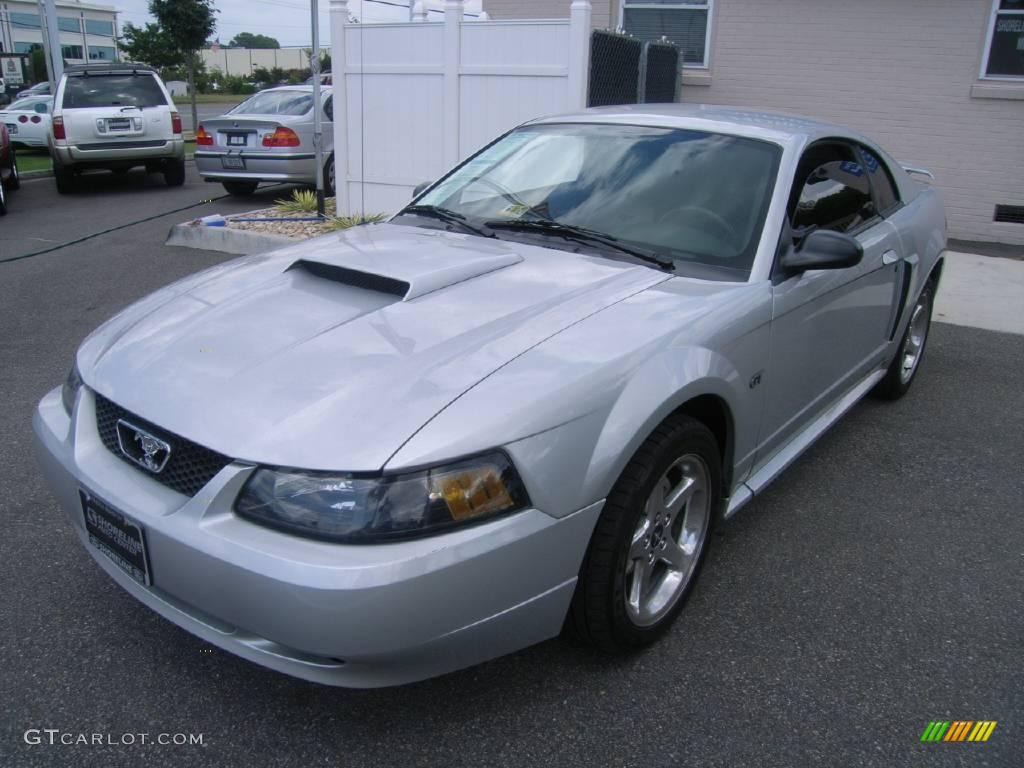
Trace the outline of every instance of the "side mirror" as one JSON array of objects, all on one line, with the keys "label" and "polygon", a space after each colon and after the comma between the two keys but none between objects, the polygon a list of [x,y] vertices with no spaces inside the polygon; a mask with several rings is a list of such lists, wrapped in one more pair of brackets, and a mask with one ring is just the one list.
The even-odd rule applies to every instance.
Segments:
[{"label": "side mirror", "polygon": [[416,185],[414,188],[412,197],[415,198],[417,197],[430,186],[434,182],[428,181],[423,181]]},{"label": "side mirror", "polygon": [[818,229],[807,235],[798,247],[790,248],[783,256],[780,263],[783,268],[793,272],[810,270],[839,269],[856,266],[863,258],[863,248],[857,240],[849,235],[829,230]]}]

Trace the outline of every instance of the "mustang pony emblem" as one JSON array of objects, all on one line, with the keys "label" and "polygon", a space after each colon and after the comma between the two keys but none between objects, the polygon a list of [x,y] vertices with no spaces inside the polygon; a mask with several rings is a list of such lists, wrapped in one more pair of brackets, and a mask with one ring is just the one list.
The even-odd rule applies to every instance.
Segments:
[{"label": "mustang pony emblem", "polygon": [[154,474],[162,471],[168,462],[172,447],[165,441],[121,418],[117,423],[117,432],[119,444],[123,455]]}]

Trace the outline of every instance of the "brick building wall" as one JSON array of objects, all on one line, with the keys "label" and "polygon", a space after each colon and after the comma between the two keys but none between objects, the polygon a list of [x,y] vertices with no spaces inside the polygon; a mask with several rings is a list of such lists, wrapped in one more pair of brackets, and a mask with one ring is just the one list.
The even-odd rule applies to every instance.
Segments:
[{"label": "brick building wall", "polygon": [[[947,207],[951,237],[1024,246],[1024,225],[993,222],[995,204],[1024,205],[1024,81],[978,80],[992,0],[713,0],[709,69],[684,71],[682,97],[684,101],[760,107],[801,113],[855,127],[878,141],[897,159],[912,161],[933,171]],[[516,3],[499,0],[484,0],[484,7],[495,19],[506,18],[505,6],[527,7],[533,17],[567,16],[569,0],[538,0]],[[618,1],[607,12],[610,27],[618,25]],[[604,4],[595,2],[595,18]]]}]

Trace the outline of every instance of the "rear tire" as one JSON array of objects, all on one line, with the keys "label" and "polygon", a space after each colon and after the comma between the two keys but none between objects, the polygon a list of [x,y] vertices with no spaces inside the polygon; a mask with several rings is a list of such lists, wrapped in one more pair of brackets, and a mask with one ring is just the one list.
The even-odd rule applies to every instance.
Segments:
[{"label": "rear tire", "polygon": [[874,395],[883,399],[894,400],[901,398],[909,389],[915,378],[924,354],[930,326],[934,297],[934,284],[930,279],[923,289],[911,312],[909,321],[896,353],[888,368],[885,376],[873,390]]},{"label": "rear tire", "polygon": [[222,182],[225,191],[231,195],[241,197],[248,197],[255,193],[258,186],[258,182],[227,182]]},{"label": "rear tire", "polygon": [[185,182],[186,178],[186,169],[184,160],[170,162],[165,168],[163,173],[166,184],[172,187],[182,186]]},{"label": "rear tire", "polygon": [[332,153],[325,164],[323,175],[324,179],[324,192],[325,196],[330,197],[335,195],[335,171],[334,156]]},{"label": "rear tire", "polygon": [[74,173],[72,170],[55,164],[53,169],[57,192],[63,195],[72,194],[76,188],[76,181]]},{"label": "rear tire", "polygon": [[7,215],[7,204],[5,184],[0,183],[0,217]]},{"label": "rear tire", "polygon": [[[674,415],[658,426],[629,462],[608,497],[585,556],[566,627],[574,636],[607,652],[623,652],[650,644],[668,629],[682,609],[698,577],[721,498],[721,461],[719,448],[711,431],[703,423],[684,415]],[[664,503],[669,499],[682,499],[674,503]]]}]

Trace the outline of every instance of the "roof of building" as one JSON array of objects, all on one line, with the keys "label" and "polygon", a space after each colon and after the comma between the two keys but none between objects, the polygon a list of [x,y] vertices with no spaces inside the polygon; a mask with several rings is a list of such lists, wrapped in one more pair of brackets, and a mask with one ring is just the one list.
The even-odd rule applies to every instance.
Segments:
[{"label": "roof of building", "polygon": [[[55,0],[55,4],[58,8],[67,9],[74,9],[87,11],[91,10],[114,14],[120,13],[115,6],[100,3],[86,2],[77,2],[77,0]],[[26,5],[33,6],[35,10],[38,10],[38,4],[37,0],[6,0],[11,5]],[[22,9],[12,9],[20,11]]]}]

